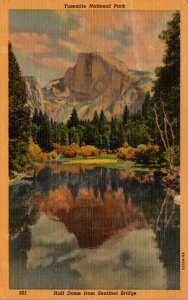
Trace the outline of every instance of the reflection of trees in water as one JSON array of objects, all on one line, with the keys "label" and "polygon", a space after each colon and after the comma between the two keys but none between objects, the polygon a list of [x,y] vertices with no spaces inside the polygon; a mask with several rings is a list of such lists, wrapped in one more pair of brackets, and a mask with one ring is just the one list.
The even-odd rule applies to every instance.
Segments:
[{"label": "reflection of trees in water", "polygon": [[18,235],[24,230],[25,226],[27,226],[32,225],[36,223],[40,216],[38,210],[37,212],[36,207],[30,207],[30,204],[29,206],[25,206],[12,208],[9,209],[9,226],[10,234],[14,236]]},{"label": "reflection of trees in water", "polygon": [[39,172],[35,180],[36,188],[42,192],[47,194],[51,190],[58,188],[60,186],[67,186],[75,198],[81,188],[92,188],[96,196],[99,192],[102,196],[108,185],[111,186],[112,190],[115,191],[119,188],[123,189],[125,197],[126,199],[127,193],[130,193],[132,198],[132,202],[139,205],[141,201],[144,201],[153,198],[162,199],[164,194],[163,189],[159,180],[155,177],[148,173],[136,172],[119,169],[114,169],[99,167],[87,168],[83,169],[79,166],[74,166],[72,171],[68,171],[67,168],[64,172],[61,167],[59,172],[54,172],[50,167],[46,167]]},{"label": "reflection of trees in water", "polygon": [[30,250],[31,246],[31,232],[28,226],[24,226],[23,230],[20,233],[16,238],[16,239],[10,241],[10,275],[11,273],[10,280],[10,288],[11,286],[19,288],[17,283],[21,282],[21,281],[25,274],[27,269],[27,261],[28,257],[27,252]]},{"label": "reflection of trees in water", "polygon": [[29,202],[25,203],[25,199],[19,197],[19,198],[15,199],[14,207],[10,206],[9,211],[9,220],[10,242],[9,246],[10,252],[9,251],[10,259],[10,274],[11,272],[10,281],[10,286],[17,287],[19,288],[18,283],[21,282],[27,269],[27,260],[28,256],[27,253],[31,248],[31,233],[30,226],[35,224],[39,218],[39,213],[36,208],[30,206]]},{"label": "reflection of trees in water", "polygon": [[[163,232],[163,236],[165,237],[166,232],[169,226],[173,226],[172,225],[176,226],[177,219],[174,219],[175,215],[175,208],[176,206],[174,201],[175,195],[175,191],[170,189],[166,189],[166,194],[162,203],[159,214],[156,221],[155,231],[158,232],[160,231]],[[172,223],[173,221],[173,224]]]},{"label": "reflection of trees in water", "polygon": [[60,187],[50,192],[47,199],[39,194],[34,197],[34,201],[41,212],[45,212],[49,217],[63,222],[69,231],[74,233],[77,238],[80,247],[87,247],[91,248],[99,246],[107,239],[121,229],[124,229],[124,234],[131,230],[145,227],[146,223],[142,214],[132,205],[132,201],[129,194],[128,201],[125,201],[123,190],[120,187],[117,191],[113,192],[111,188],[106,188],[105,192],[103,192],[103,196],[99,194],[96,197],[92,189],[82,188],[74,200],[70,190],[66,187]]},{"label": "reflection of trees in water", "polygon": [[160,258],[164,263],[164,265],[168,267],[167,270],[168,288],[174,288],[178,289],[180,282],[179,275],[180,277],[180,230],[179,228],[180,224],[179,219],[180,221],[180,213],[179,206],[175,204],[174,200],[175,196],[175,191],[167,189],[166,194],[162,203],[158,216],[156,220],[155,229],[157,243],[161,250],[161,254]]}]

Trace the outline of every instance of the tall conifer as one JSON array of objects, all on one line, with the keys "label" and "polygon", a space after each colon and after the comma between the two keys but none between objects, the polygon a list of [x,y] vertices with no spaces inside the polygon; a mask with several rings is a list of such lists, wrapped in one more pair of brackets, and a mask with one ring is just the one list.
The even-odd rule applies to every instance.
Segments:
[{"label": "tall conifer", "polygon": [[17,60],[13,52],[11,43],[9,43],[8,47],[9,53],[8,51],[9,57],[9,73],[8,71],[9,79],[8,83],[9,89],[9,172],[12,177],[13,171],[21,171],[24,166],[25,160],[25,156],[27,149],[27,144],[30,133],[30,110],[27,104],[26,84],[21,74],[20,68],[18,64]]}]

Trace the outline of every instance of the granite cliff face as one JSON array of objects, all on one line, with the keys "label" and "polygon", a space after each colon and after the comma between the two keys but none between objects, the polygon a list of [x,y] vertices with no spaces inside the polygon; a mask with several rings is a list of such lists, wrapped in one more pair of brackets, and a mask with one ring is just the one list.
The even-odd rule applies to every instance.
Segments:
[{"label": "granite cliff face", "polygon": [[129,70],[124,62],[116,58],[106,56],[100,53],[81,53],[78,57],[77,61],[74,67],[68,69],[64,77],[49,82],[42,90],[41,105],[51,118],[58,121],[66,121],[69,117],[73,108],[76,107],[79,117],[85,119],[91,119],[95,111],[95,110],[99,112],[102,108],[105,112],[106,116],[110,118],[112,115],[117,117],[121,115],[126,104],[129,106],[130,111],[135,111],[142,106],[146,92],[152,88],[152,73]]},{"label": "granite cliff face", "polygon": [[41,87],[39,81],[33,76],[25,76],[24,79],[25,79],[27,96],[29,106],[31,110],[32,115],[35,109],[40,110],[43,112],[45,111],[45,101]]},{"label": "granite cliff face", "polygon": [[122,63],[116,59],[108,58],[108,59],[100,54],[96,53],[84,53],[79,55],[76,65],[72,68],[71,68],[66,72],[64,80],[66,85],[68,86],[71,92],[71,96],[80,100],[81,101],[87,100],[89,99],[94,100],[100,97],[103,99],[107,97],[114,101],[121,93],[124,80],[128,71],[128,69],[125,64]]}]

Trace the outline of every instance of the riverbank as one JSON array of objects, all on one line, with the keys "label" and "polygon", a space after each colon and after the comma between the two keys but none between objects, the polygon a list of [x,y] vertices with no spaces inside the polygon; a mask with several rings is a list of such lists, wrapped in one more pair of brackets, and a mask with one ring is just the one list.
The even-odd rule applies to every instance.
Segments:
[{"label": "riverbank", "polygon": [[[92,166],[108,168],[119,169],[123,169],[131,171],[149,172],[150,171],[154,170],[154,168],[137,164],[135,162],[131,161],[127,161],[119,160],[115,155],[115,159],[111,154],[109,157],[90,157],[86,158],[80,157],[69,158],[57,159],[46,160],[42,162],[38,162],[36,165],[35,170],[35,174],[36,174],[40,171],[41,167],[47,166],[53,164],[62,165],[75,166],[73,165],[87,166],[91,165]],[[34,178],[33,171],[30,170],[29,172],[27,171],[20,173],[15,172],[14,177],[9,180],[9,184],[13,184],[22,180],[31,180]]]},{"label": "riverbank", "polygon": [[147,172],[154,170],[160,167],[160,166],[156,164],[154,165],[147,165],[139,164],[133,161],[129,160],[126,161],[118,158],[116,154],[114,154],[102,153],[101,155],[89,157],[78,156],[71,158],[65,158],[65,157],[58,159],[60,158],[53,160],[49,160],[47,161],[61,163],[68,165],[93,165],[106,167],[111,168],[126,169],[134,171],[138,171]]},{"label": "riverbank", "polygon": [[125,169],[134,171],[138,171],[147,172],[151,171],[151,168],[145,166],[139,165],[134,162],[130,161],[125,161],[116,159],[98,158],[99,159],[87,158],[86,159],[78,160],[77,159],[73,160],[66,160],[65,159],[64,164],[71,165],[91,165],[100,166],[110,168]]},{"label": "riverbank", "polygon": [[[137,162],[127,160],[127,161],[117,158],[116,154],[110,154],[104,153],[97,156],[88,157],[78,156],[71,158],[59,157],[55,159],[49,159],[42,162],[36,162],[35,173],[36,175],[40,171],[41,167],[47,166],[53,164],[57,164],[59,167],[65,165],[72,166],[76,165],[85,166],[92,166],[108,168],[117,169],[122,169],[130,171],[143,172],[149,172],[160,178],[161,182],[167,187],[173,189],[177,192],[181,191],[180,190],[180,180],[179,169],[177,168],[173,171],[169,171],[164,168],[161,168],[161,165],[155,164],[149,164],[145,165],[136,163]],[[10,185],[21,180],[32,180],[34,177],[32,170],[21,173],[15,173],[13,178],[10,181]]]},{"label": "riverbank", "polygon": [[89,165],[93,166],[97,166],[110,168],[125,169],[129,170],[136,171],[148,172],[154,170],[160,166],[158,165],[147,165],[139,164],[133,161],[129,160],[126,161],[122,159],[120,159],[114,154],[102,153],[102,154],[95,156],[90,156],[86,157],[80,156],[70,157],[72,158],[64,157],[60,156],[55,159],[49,159],[44,161],[38,164],[43,164],[47,163],[48,164],[50,163],[68,165],[78,165],[85,166],[83,165],[89,166]]}]

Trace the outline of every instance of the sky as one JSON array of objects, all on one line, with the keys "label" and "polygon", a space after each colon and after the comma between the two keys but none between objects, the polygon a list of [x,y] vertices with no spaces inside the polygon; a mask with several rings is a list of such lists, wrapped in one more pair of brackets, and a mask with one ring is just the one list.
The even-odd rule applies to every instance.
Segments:
[{"label": "sky", "polygon": [[172,17],[172,11],[101,11],[86,11],[82,10],[78,11],[72,11],[60,10],[56,11],[50,10],[10,10],[9,15],[9,39],[13,45],[13,49],[18,61],[23,75],[31,75],[36,76],[42,86],[51,80],[58,78],[63,77],[67,69],[73,66],[76,62],[79,53],[86,52],[101,52],[107,55],[114,56],[124,61],[128,68],[153,72],[156,67],[162,64],[162,58],[165,48],[164,42],[160,40],[158,36]]}]

